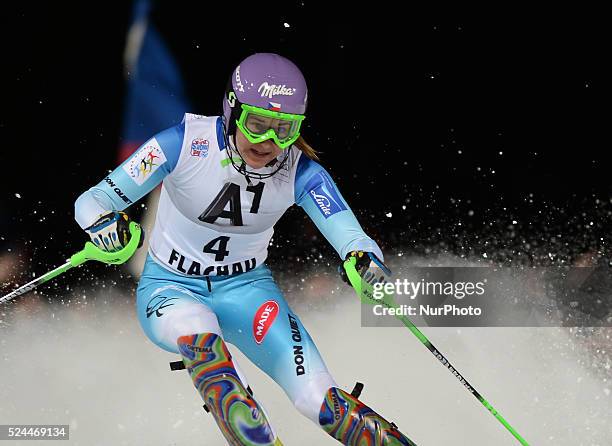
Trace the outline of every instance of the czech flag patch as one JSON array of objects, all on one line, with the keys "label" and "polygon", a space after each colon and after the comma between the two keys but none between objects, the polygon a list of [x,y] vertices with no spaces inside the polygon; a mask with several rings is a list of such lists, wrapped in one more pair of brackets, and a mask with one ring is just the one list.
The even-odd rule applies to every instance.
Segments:
[{"label": "czech flag patch", "polygon": [[268,107],[269,110],[274,111],[281,111],[281,104],[272,102],[269,102]]}]

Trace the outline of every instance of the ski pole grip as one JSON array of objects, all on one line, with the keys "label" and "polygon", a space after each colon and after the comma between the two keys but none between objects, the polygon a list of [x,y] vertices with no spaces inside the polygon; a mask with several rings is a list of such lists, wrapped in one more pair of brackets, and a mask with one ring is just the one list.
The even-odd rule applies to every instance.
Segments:
[{"label": "ski pole grip", "polygon": [[131,236],[127,245],[119,251],[113,252],[107,252],[100,249],[90,242],[86,242],[84,249],[73,255],[70,259],[70,264],[73,266],[77,266],[82,264],[89,260],[95,260],[110,264],[121,264],[129,260],[138,248],[142,234],[142,228],[138,223],[130,222],[129,229]]},{"label": "ski pole grip", "polygon": [[373,286],[369,283],[363,280],[362,276],[356,271],[356,263],[357,261],[355,257],[351,256],[342,263],[350,283],[360,300],[364,303],[371,305],[381,304],[387,307],[397,307],[393,300],[393,296],[385,293],[383,298],[375,298]]},{"label": "ski pole grip", "polygon": [[343,266],[348,278],[351,285],[355,290],[358,295],[361,296],[362,290],[362,282],[361,277],[357,271],[355,266],[356,264],[356,258],[351,256],[346,260],[344,261]]}]

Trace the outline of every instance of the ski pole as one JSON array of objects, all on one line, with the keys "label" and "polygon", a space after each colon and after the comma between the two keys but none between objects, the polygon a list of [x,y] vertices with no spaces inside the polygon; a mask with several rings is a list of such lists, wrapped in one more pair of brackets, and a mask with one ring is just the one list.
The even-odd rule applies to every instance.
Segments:
[{"label": "ski pole", "polygon": [[[474,395],[503,426],[524,446],[530,446],[527,442],[502,416],[491,404],[482,397],[475,389],[439,351],[417,327],[405,316],[395,314],[396,316],[428,349],[463,385],[470,393]],[[351,284],[362,302],[372,305],[379,304],[389,308],[399,308],[391,295],[384,293],[384,297],[380,299],[374,298],[373,291],[373,286],[362,279],[355,267],[356,261],[356,257],[351,257],[345,261],[343,265]]]},{"label": "ski pole", "polygon": [[139,224],[130,221],[129,229],[131,237],[127,245],[119,251],[113,252],[107,252],[98,248],[92,243],[88,241],[82,250],[71,256],[69,260],[63,265],[37,278],[6,295],[0,298],[0,303],[5,303],[18,296],[26,293],[32,290],[38,286],[62,274],[72,268],[80,265],[89,260],[95,260],[110,264],[121,264],[125,262],[132,256],[139,246],[142,230]]}]

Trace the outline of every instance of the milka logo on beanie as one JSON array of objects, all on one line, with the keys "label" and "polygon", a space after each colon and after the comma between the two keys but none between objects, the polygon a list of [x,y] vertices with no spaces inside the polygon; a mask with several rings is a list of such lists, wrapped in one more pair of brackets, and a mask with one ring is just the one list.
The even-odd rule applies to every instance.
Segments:
[{"label": "milka logo on beanie", "polygon": [[281,95],[282,96],[293,96],[297,90],[296,88],[290,88],[285,85],[271,85],[265,82],[258,87],[258,91],[262,97],[267,97],[271,99],[275,96]]}]

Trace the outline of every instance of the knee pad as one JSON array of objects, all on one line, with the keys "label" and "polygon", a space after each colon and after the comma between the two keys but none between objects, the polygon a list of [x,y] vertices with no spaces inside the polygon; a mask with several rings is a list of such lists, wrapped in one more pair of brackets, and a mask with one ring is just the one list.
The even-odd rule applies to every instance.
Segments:
[{"label": "knee pad", "polygon": [[182,335],[188,333],[213,333],[221,336],[221,331],[217,317],[211,309],[204,305],[199,303],[179,305],[165,316],[169,316],[164,320],[160,320],[160,336],[166,342],[176,345],[177,339]]},{"label": "knee pad", "polygon": [[234,366],[231,355],[225,343],[221,337],[213,333],[205,333],[178,337],[177,343],[185,366],[190,374],[194,384],[229,444],[238,446],[249,445],[273,446],[280,443],[271,427],[266,415],[261,407],[243,385]]},{"label": "knee pad", "polygon": [[300,385],[299,393],[293,401],[294,405],[299,412],[314,422],[318,424],[321,406],[329,389],[337,386],[336,382],[328,372],[321,372],[309,377],[308,381]]},{"label": "knee pad", "polygon": [[385,419],[352,395],[336,387],[332,387],[328,391],[320,410],[319,421],[322,428],[331,436],[345,445],[356,446],[365,444],[373,446],[416,446],[413,442],[401,433],[396,426]]}]

